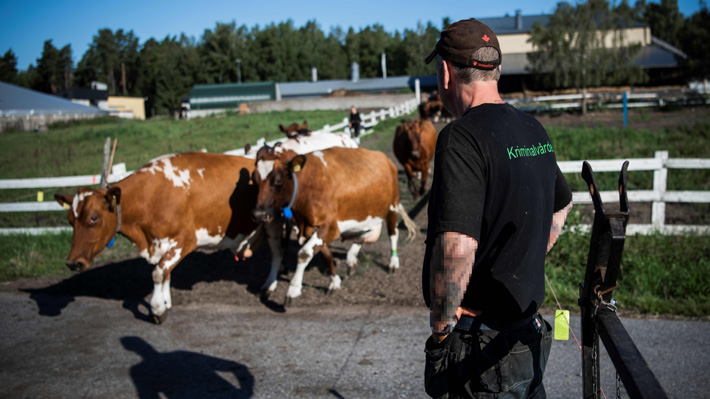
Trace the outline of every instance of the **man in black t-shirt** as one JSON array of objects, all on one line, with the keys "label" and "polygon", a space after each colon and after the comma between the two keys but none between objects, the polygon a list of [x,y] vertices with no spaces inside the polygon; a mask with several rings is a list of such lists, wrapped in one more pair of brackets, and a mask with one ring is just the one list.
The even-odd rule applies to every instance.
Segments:
[{"label": "man in black t-shirt", "polygon": [[551,328],[538,312],[544,298],[544,258],[556,240],[572,205],[570,190],[556,163],[553,146],[545,130],[537,120],[502,101],[497,88],[502,56],[496,35],[485,25],[474,19],[456,22],[443,31],[435,49],[426,60],[427,64],[436,57],[438,86],[444,105],[457,119],[446,126],[438,136],[433,180],[428,211],[429,220],[423,274],[424,298],[431,310],[430,319],[432,334],[426,345],[425,389],[431,397],[486,397],[535,398],[546,397],[542,379],[551,344]]}]

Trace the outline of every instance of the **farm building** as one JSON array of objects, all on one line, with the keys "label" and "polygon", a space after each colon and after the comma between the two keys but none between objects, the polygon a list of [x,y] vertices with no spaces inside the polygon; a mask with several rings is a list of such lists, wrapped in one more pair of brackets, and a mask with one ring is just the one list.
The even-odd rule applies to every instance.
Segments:
[{"label": "farm building", "polygon": [[56,96],[43,93],[6,83],[0,81],[0,132],[13,131],[27,131],[32,130],[37,131],[46,130],[49,124],[54,122],[81,119],[90,119],[97,116],[108,115],[108,112],[97,108],[76,103]]},{"label": "farm building", "polygon": [[[551,15],[540,15],[524,16],[518,11],[514,16],[509,16],[497,18],[483,18],[479,19],[493,30],[498,37],[500,46],[503,53],[502,76],[499,89],[503,92],[520,91],[530,79],[531,75],[527,55],[533,51],[533,46],[529,41],[531,29],[535,23],[546,25]],[[653,85],[668,84],[685,84],[681,70],[687,62],[687,55],[677,48],[653,36],[649,27],[640,23],[635,23],[623,30],[628,44],[641,44],[641,49],[634,59],[634,63],[644,69],[649,76],[649,84]]]},{"label": "farm building", "polygon": [[145,120],[145,100],[141,97],[109,96],[105,84],[98,82],[92,82],[92,88],[71,88],[57,93],[56,95],[70,100],[75,103],[98,108],[109,112],[109,115],[127,119],[134,119]]}]

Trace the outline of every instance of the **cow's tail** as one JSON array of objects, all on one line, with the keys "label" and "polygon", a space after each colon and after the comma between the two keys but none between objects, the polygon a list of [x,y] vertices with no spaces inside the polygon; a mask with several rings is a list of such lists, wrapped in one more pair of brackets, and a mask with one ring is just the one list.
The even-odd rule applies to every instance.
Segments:
[{"label": "cow's tail", "polygon": [[404,208],[400,202],[397,207],[397,211],[400,215],[408,231],[407,242],[410,242],[416,238],[417,234],[417,226],[413,220],[409,216]]}]

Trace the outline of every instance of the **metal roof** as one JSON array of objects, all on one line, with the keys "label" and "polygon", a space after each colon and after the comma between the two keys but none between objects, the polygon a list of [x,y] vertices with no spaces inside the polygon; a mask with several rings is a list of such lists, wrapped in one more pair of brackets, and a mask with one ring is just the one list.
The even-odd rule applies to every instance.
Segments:
[{"label": "metal roof", "polygon": [[313,97],[326,95],[338,90],[343,89],[348,91],[367,92],[375,92],[398,91],[404,89],[413,89],[415,85],[415,80],[419,79],[422,86],[430,83],[429,81],[433,79],[433,85],[436,85],[435,75],[430,76],[406,76],[382,78],[370,78],[360,79],[356,81],[348,80],[327,80],[312,82],[307,81],[295,82],[287,82],[279,83],[279,88],[282,98],[295,97]]},{"label": "metal roof", "polygon": [[189,99],[191,109],[205,109],[234,107],[244,102],[273,100],[276,96],[275,87],[275,83],[271,81],[265,82],[238,83],[220,84],[212,84],[194,85],[190,92]]},{"label": "metal roof", "polygon": [[74,103],[68,100],[55,96],[28,89],[3,82],[0,82],[0,116],[17,116],[36,115],[59,114],[107,114],[107,112],[96,108]]}]

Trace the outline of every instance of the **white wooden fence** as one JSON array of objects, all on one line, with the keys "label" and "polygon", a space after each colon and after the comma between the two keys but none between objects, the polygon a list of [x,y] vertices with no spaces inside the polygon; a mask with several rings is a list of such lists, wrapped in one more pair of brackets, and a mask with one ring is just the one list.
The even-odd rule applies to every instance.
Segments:
[{"label": "white wooden fence", "polygon": [[[652,190],[634,190],[627,193],[630,202],[652,202],[651,224],[630,224],[627,229],[627,234],[648,234],[654,232],[665,234],[710,234],[710,225],[665,225],[665,211],[666,203],[710,203],[710,191],[667,191],[667,183],[668,169],[710,169],[710,159],[669,159],[667,151],[657,151],[654,158],[629,159],[629,171],[654,171],[654,181]],[[100,175],[31,179],[20,179],[0,180],[0,189],[62,187],[93,185],[100,181]],[[0,212],[65,211],[56,201],[51,200],[46,202],[25,202],[0,204]],[[39,234],[69,230],[71,227],[53,227],[51,228],[0,228],[0,235],[13,234]],[[624,160],[593,160],[589,162],[595,172],[610,172],[619,173]],[[581,173],[582,161],[562,161],[558,163],[563,173]],[[126,172],[125,164],[118,164],[113,167],[108,182],[118,181],[132,172]],[[619,203],[618,191],[601,191],[602,200],[606,204]],[[573,193],[573,201],[577,204],[591,204],[591,197],[587,191]],[[347,126],[347,121],[330,128],[341,129]],[[372,113],[376,118],[382,118],[383,112]],[[368,124],[377,120],[373,117],[368,117]]]},{"label": "white wooden fence", "polygon": [[[79,176],[44,178],[14,179],[0,179],[0,189],[28,189],[39,188],[91,186],[99,183],[101,179],[100,174]],[[371,134],[375,125],[384,120],[410,114],[417,107],[419,102],[415,97],[398,106],[371,112],[362,115],[362,130],[361,135]],[[66,211],[52,198],[41,202],[22,202],[0,203],[0,212],[31,212],[54,211]],[[35,228],[0,228],[0,235],[17,234],[28,234],[35,235],[49,233],[57,233],[63,231],[70,231],[72,227],[37,227]],[[125,163],[120,163],[113,166],[108,179],[108,183],[114,183],[130,175],[133,171],[127,172]],[[326,125],[320,130],[327,132],[348,132],[349,119],[346,117],[341,123],[332,126]],[[255,148],[259,148],[265,144],[273,145],[278,142],[286,139],[284,138],[266,142],[264,138],[258,140]],[[230,155],[244,155],[244,148],[224,152]]]},{"label": "white wooden fence", "polygon": [[[524,99],[514,99],[505,101],[521,109],[528,110],[561,110],[578,109],[582,107],[582,101],[583,95],[588,101],[588,107],[623,108],[623,93],[586,93],[585,95],[581,94],[570,94],[532,97]],[[627,92],[627,108],[662,107],[667,103],[672,103],[696,105],[701,104],[710,104],[710,99],[703,99],[692,96],[675,97],[668,95],[664,97],[663,93],[653,92]]]},{"label": "white wooden fence", "polygon": [[[653,190],[636,190],[626,192],[629,202],[652,202],[651,224],[629,224],[627,228],[627,234],[649,234],[655,232],[666,234],[710,234],[710,226],[704,225],[665,225],[665,215],[666,203],[710,203],[710,191],[667,191],[668,169],[710,169],[710,159],[669,159],[668,151],[657,151],[654,158],[629,159],[629,171],[654,171]],[[625,160],[594,160],[589,162],[594,172],[614,172],[618,175]],[[582,161],[564,161],[558,162],[560,169],[563,173],[581,173],[582,167]],[[619,203],[619,194],[617,190],[600,192],[603,204]],[[588,191],[573,193],[573,202],[577,204],[591,204],[592,200]]]}]

